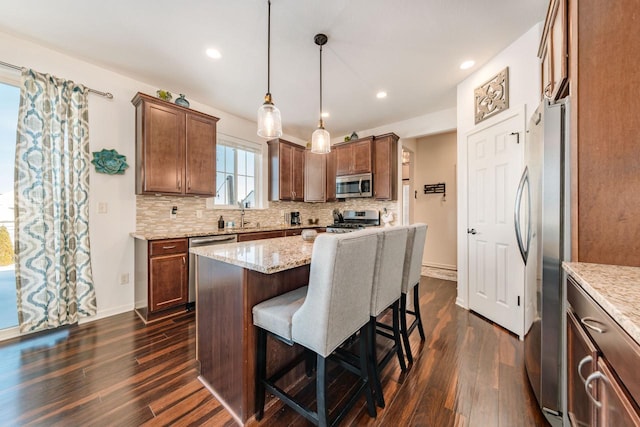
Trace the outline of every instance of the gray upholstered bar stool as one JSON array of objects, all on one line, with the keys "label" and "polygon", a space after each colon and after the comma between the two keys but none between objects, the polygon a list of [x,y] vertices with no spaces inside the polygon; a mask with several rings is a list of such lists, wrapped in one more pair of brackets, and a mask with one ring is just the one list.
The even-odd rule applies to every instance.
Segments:
[{"label": "gray upholstered bar stool", "polygon": [[[371,293],[377,247],[376,235],[355,233],[335,234],[320,234],[315,241],[312,253],[308,287],[301,288],[265,301],[253,307],[253,324],[258,327],[256,396],[257,420],[262,418],[264,409],[265,389],[272,393],[314,424],[322,426],[337,424],[364,393],[367,399],[369,414],[374,417],[376,412],[368,376],[367,342]],[[316,354],[316,392],[317,410],[313,411],[295,400],[275,383],[305,358],[296,359],[288,368],[274,374],[270,378],[266,378],[267,333],[290,345],[298,344]],[[359,385],[350,399],[334,420],[329,423],[326,388],[327,358],[345,341],[357,332],[365,339],[360,339],[359,368],[336,360],[340,365],[359,376]]]},{"label": "gray upholstered bar stool", "polygon": [[[410,364],[414,362],[409,341],[409,336],[417,326],[422,341],[425,337],[420,311],[419,296],[419,285],[421,273],[421,267],[427,230],[427,225],[422,223],[416,223],[408,227],[409,232],[408,234],[406,251],[403,270],[402,283],[402,294],[400,304],[400,325],[407,359]],[[407,296],[413,289],[413,311],[407,310]],[[407,314],[413,315],[414,319],[407,328]]]},{"label": "gray upholstered bar stool", "polygon": [[[408,228],[399,226],[376,230],[379,240],[373,284],[370,311],[370,330],[372,334],[370,341],[370,355],[371,359],[376,402],[381,408],[385,405],[379,373],[396,354],[402,371],[406,370],[401,341],[401,334],[399,324],[399,304],[401,296],[401,287],[408,232]],[[379,334],[393,341],[393,345],[378,363],[376,339]],[[377,321],[377,317],[389,308],[392,308],[392,326]]]}]

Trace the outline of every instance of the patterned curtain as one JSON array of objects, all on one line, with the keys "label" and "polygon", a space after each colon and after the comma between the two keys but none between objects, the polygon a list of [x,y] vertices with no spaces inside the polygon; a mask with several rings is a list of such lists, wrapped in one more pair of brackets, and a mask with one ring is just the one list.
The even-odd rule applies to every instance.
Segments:
[{"label": "patterned curtain", "polygon": [[96,315],[96,301],[90,261],[88,204],[89,192],[89,142],[87,89],[81,85],[27,69],[23,69],[17,137],[15,175],[16,279],[17,287],[18,317],[21,333],[53,328],[77,322],[78,317]]}]

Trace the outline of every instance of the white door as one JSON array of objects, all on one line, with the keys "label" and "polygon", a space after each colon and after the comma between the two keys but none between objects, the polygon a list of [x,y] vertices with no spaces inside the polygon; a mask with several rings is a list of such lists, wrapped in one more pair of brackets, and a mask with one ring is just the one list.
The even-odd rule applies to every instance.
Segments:
[{"label": "white door", "polygon": [[514,209],[517,190],[523,169],[524,143],[524,120],[521,113],[478,131],[471,133],[467,136],[469,213],[468,236],[469,308],[517,335],[523,337],[524,315],[523,305],[525,270],[515,235]]}]

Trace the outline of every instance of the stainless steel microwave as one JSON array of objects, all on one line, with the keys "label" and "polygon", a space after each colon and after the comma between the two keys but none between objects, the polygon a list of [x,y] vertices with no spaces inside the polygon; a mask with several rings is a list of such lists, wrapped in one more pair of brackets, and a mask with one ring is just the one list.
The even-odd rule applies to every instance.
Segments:
[{"label": "stainless steel microwave", "polygon": [[343,176],[336,177],[336,197],[339,198],[368,197],[372,197],[372,174],[370,173],[363,174]]}]

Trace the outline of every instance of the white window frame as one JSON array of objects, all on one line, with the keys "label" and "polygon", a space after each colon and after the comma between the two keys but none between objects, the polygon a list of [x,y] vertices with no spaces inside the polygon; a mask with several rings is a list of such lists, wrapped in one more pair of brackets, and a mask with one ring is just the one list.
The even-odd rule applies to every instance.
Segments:
[{"label": "white window frame", "polygon": [[[21,84],[21,80],[20,73],[14,70],[6,69],[0,66],[0,83],[6,84],[20,88]],[[0,330],[0,342],[13,338],[19,337],[21,335],[19,330],[19,326],[17,325],[14,327],[7,328]]]},{"label": "white window frame", "polygon": [[[233,136],[221,133],[217,133],[217,144],[242,150],[253,152],[255,156],[254,165],[254,192],[255,206],[248,207],[250,209],[262,209],[264,204],[262,196],[263,182],[263,150],[261,144]],[[238,205],[220,204],[215,204],[215,197],[211,197],[206,200],[206,207],[209,209],[239,209]],[[234,188],[237,196],[237,156],[235,156],[234,177],[236,180]],[[216,180],[216,190],[221,184]]]}]

